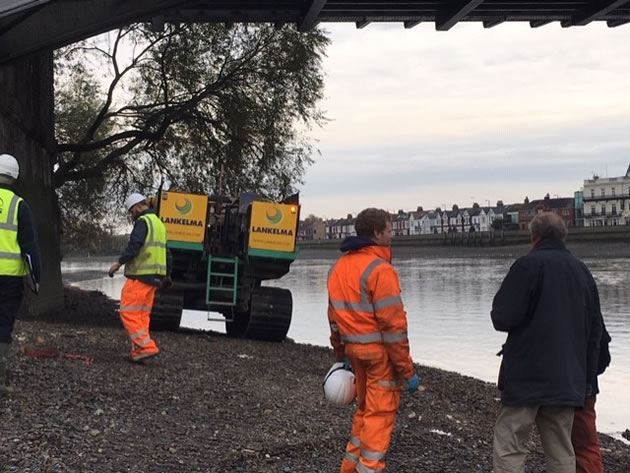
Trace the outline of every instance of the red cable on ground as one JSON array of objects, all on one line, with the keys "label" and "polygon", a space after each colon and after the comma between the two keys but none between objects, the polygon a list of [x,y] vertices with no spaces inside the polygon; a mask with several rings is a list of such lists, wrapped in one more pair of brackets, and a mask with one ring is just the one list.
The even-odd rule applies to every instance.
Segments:
[{"label": "red cable on ground", "polygon": [[37,350],[25,348],[23,353],[27,356],[38,358],[60,358],[81,361],[85,364],[92,364],[93,358],[85,355],[73,353],[62,353],[55,349],[49,349]]}]

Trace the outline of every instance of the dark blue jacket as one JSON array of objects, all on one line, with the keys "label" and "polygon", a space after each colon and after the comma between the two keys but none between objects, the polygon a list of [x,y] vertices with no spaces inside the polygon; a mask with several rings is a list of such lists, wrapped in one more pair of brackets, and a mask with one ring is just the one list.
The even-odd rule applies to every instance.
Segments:
[{"label": "dark blue jacket", "polygon": [[601,336],[603,324],[596,284],[590,272],[584,264],[570,253],[562,242],[544,240],[526,255],[515,261],[494,299],[491,316],[495,329],[509,333],[503,348],[503,357],[499,381],[502,404],[509,406],[583,406],[587,385],[596,379]]},{"label": "dark blue jacket", "polygon": [[345,252],[356,250],[360,249],[367,246],[376,245],[376,243],[372,240],[367,238],[356,236],[350,236],[345,238],[342,242],[340,246],[340,251]]},{"label": "dark blue jacket", "polygon": [[[609,349],[609,345],[611,341],[611,337],[608,332],[602,320],[602,336],[600,340],[600,348],[597,367],[597,375],[604,373],[607,368],[610,364],[611,360],[611,355]],[[598,380],[596,376],[595,379],[590,381],[593,387],[593,394],[599,394],[599,389]]]}]

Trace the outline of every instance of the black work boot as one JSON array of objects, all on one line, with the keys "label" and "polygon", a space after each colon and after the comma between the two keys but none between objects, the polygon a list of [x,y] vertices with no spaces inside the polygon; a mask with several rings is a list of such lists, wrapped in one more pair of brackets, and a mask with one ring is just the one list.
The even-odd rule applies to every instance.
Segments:
[{"label": "black work boot", "polygon": [[0,343],[0,398],[5,396],[9,393],[14,391],[8,386],[7,373],[8,361],[9,343]]}]

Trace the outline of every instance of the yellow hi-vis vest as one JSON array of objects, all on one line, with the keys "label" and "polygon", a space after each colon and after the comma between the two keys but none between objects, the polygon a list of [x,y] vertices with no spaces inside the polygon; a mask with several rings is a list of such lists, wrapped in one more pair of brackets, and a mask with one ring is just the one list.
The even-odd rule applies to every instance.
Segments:
[{"label": "yellow hi-vis vest", "polygon": [[28,274],[27,266],[23,259],[17,237],[18,231],[18,208],[19,204],[23,199],[8,189],[0,188],[0,275],[9,276],[24,276]]},{"label": "yellow hi-vis vest", "polygon": [[138,255],[131,261],[125,264],[125,276],[132,276],[155,275],[164,276],[167,274],[166,249],[167,235],[165,227],[157,215],[149,213],[138,217],[146,222],[147,230],[147,235]]}]

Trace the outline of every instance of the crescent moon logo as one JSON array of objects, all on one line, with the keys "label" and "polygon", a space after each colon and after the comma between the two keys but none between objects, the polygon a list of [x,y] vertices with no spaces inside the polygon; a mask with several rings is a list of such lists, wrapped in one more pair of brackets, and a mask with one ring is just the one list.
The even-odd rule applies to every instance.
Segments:
[{"label": "crescent moon logo", "polygon": [[280,223],[283,219],[283,215],[280,209],[276,208],[274,208],[275,211],[276,212],[270,215],[268,210],[266,213],[266,217],[268,221],[272,224],[276,225]]},{"label": "crescent moon logo", "polygon": [[182,199],[178,199],[175,203],[175,207],[177,211],[180,215],[185,215],[189,214],[192,210],[192,203],[188,198],[184,198]]}]

